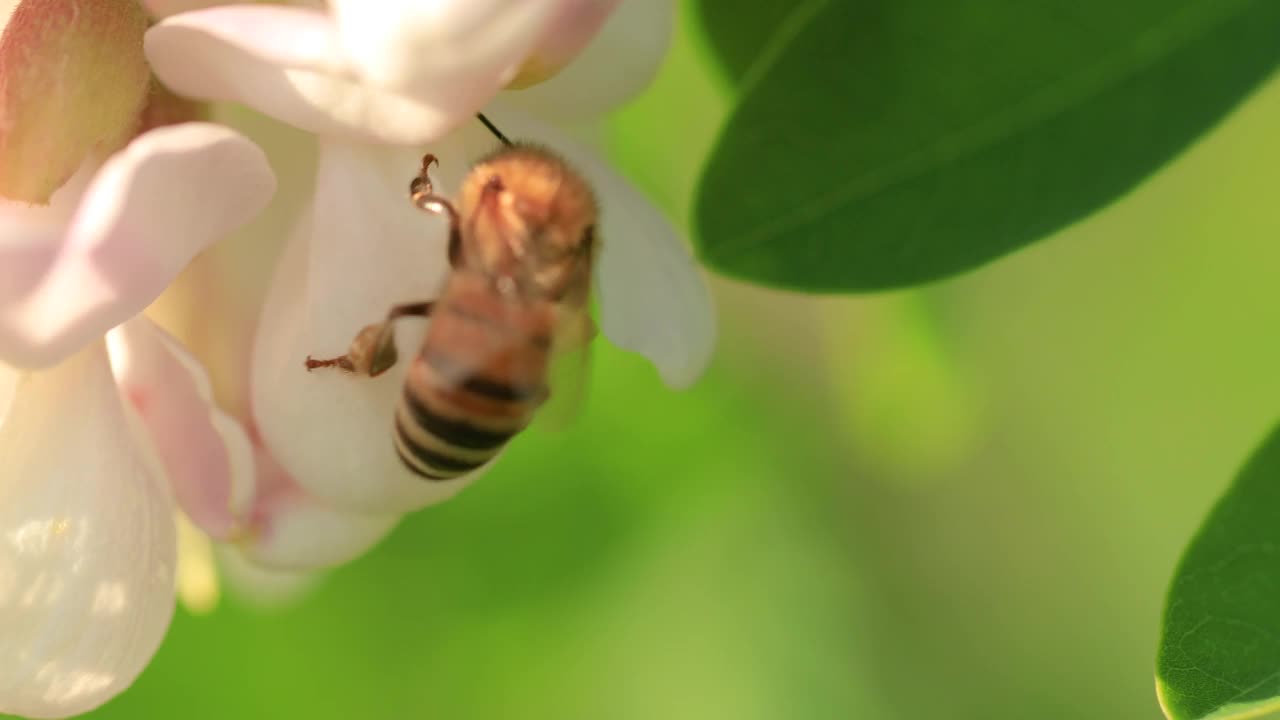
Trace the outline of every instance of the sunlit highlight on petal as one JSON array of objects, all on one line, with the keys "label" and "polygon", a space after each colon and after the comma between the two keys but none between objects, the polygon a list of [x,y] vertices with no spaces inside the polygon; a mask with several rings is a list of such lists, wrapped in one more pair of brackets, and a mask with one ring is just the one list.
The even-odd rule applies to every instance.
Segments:
[{"label": "sunlit highlight on petal", "polygon": [[154,653],[172,614],[175,543],[170,497],[146,448],[136,442],[110,373],[104,348],[97,342],[56,368],[23,375],[0,429],[0,456],[6,462],[0,485],[0,712],[36,717],[62,717],[90,710],[132,682]]},{"label": "sunlit highlight on petal", "polygon": [[149,30],[145,42],[147,56],[160,80],[179,93],[201,99],[240,102],[280,120],[321,135],[407,144],[435,139],[466,118],[466,114],[438,105],[433,100],[366,83],[349,67],[340,49],[333,21],[324,13],[305,9],[262,6],[228,6],[178,15],[167,19]]}]

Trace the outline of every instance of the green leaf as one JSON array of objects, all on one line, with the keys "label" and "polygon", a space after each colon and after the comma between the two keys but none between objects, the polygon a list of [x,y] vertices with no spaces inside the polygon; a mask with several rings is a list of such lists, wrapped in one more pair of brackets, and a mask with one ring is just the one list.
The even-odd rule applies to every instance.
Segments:
[{"label": "green leaf", "polygon": [[813,0],[792,4],[699,0],[703,26],[740,97],[705,169],[695,205],[700,251],[706,262],[729,274],[768,284],[814,291],[869,290],[913,285],[965,271],[1026,245],[1100,208],[1137,184],[1209,128],[1280,65],[1280,3],[1275,0],[970,0]]},{"label": "green leaf", "polygon": [[1157,691],[1168,716],[1177,720],[1208,718],[1240,720],[1280,715],[1280,425],[1247,464],[1196,534],[1179,565],[1169,591],[1157,664]]}]

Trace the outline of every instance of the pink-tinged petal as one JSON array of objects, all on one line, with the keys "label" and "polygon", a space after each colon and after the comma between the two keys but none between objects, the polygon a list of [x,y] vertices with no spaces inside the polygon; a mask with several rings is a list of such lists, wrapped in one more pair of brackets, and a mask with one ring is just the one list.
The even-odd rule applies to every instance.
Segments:
[{"label": "pink-tinged petal", "polygon": [[252,508],[250,533],[237,545],[245,558],[265,568],[289,571],[311,570],[338,565],[358,557],[382,540],[400,520],[400,514],[366,514],[342,511],[306,492],[275,460],[264,446],[258,444],[256,455],[260,486]]},{"label": "pink-tinged petal", "polygon": [[623,0],[581,53],[551,78],[527,88],[502,93],[503,101],[517,104],[543,118],[562,120],[578,120],[594,117],[617,108],[637,95],[651,83],[667,54],[674,25],[675,8],[672,0]]},{"label": "pink-tinged petal", "polygon": [[603,333],[617,346],[640,353],[654,363],[667,385],[681,389],[691,384],[705,371],[714,349],[716,334],[715,312],[707,285],[685,242],[661,211],[619,174],[599,154],[561,132],[507,107],[491,117],[511,136],[542,143],[558,151],[594,185],[600,206],[601,252],[597,267],[597,281]]},{"label": "pink-tinged petal", "polygon": [[92,152],[113,152],[131,133],[147,93],[149,72],[140,47],[147,19],[137,3],[114,0],[20,0],[0,33],[0,196],[41,204],[76,171]]},{"label": "pink-tinged petal", "polygon": [[0,240],[0,361],[24,367],[46,367],[136,314],[155,299],[194,255],[259,212],[274,193],[274,177],[260,148],[222,125],[188,123],[151,130],[109,159],[90,182],[71,221],[58,239],[36,232]]},{"label": "pink-tinged petal", "polygon": [[439,137],[466,116],[422,98],[365,84],[345,62],[332,19],[323,12],[301,8],[235,5],[179,14],[164,20],[146,32],[145,51],[157,76],[177,93],[201,99],[239,102],[294,126],[321,135],[400,144],[422,143]]},{"label": "pink-tinged petal", "polygon": [[174,603],[175,531],[172,501],[160,476],[157,461],[135,435],[116,390],[104,349],[99,341],[54,368],[24,374],[7,415],[0,427],[0,646],[0,712],[32,717],[63,717],[87,712],[129,686],[155,653],[171,618]]},{"label": "pink-tinged petal", "polygon": [[251,443],[238,423],[213,405],[211,384],[205,370],[179,343],[144,316],[138,316],[108,333],[111,362],[120,390],[140,417],[162,461],[179,506],[198,527],[213,538],[228,540],[238,531],[253,495],[254,463]]},{"label": "pink-tinged petal", "polygon": [[438,0],[430,3],[419,0],[383,0],[373,12],[365,0],[331,0],[344,49],[359,75],[372,85],[400,92],[451,112],[461,120],[476,111],[515,76],[521,64],[552,34],[561,28],[556,24],[571,6],[581,6],[584,0]]},{"label": "pink-tinged petal", "polygon": [[5,351],[7,313],[16,311],[23,299],[48,273],[58,258],[67,226],[74,215],[85,187],[96,171],[96,166],[86,166],[54,193],[48,206],[37,206],[0,199],[0,365],[7,356]]},{"label": "pink-tinged petal", "polygon": [[[303,366],[308,355],[322,358],[344,354],[356,334],[366,325],[383,320],[390,305],[431,299],[438,293],[446,267],[446,221],[414,209],[407,200],[408,181],[418,172],[419,156],[413,150],[322,142],[314,205],[301,219],[281,259],[258,327],[252,377],[253,412],[266,446],[305,490],[343,510],[378,514],[399,513],[452,497],[469,479],[430,483],[406,470],[396,455],[392,438],[394,408],[409,362],[422,338],[426,322],[410,317],[399,321],[395,332],[402,360],[377,379],[353,375],[334,369],[309,372]],[[442,160],[434,178],[442,190],[456,187],[473,154],[448,142],[432,147]]]},{"label": "pink-tinged petal", "polygon": [[510,80],[507,87],[511,89],[524,88],[544,81],[553,76],[572,60],[591,42],[618,4],[620,0],[572,0],[563,3],[558,16],[550,23],[551,31],[547,33],[521,64],[517,75]]}]

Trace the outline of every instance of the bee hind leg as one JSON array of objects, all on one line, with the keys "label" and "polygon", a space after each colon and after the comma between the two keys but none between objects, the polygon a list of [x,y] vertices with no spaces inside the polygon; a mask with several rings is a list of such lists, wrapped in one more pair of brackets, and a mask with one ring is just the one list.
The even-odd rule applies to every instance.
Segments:
[{"label": "bee hind leg", "polygon": [[430,315],[435,302],[428,301],[395,305],[388,312],[385,321],[366,326],[353,339],[347,354],[329,359],[316,359],[308,355],[304,364],[308,371],[320,368],[335,367],[350,373],[366,374],[370,377],[376,377],[392,367],[398,359],[398,352],[394,342],[393,321],[399,318],[412,316],[425,317]]}]

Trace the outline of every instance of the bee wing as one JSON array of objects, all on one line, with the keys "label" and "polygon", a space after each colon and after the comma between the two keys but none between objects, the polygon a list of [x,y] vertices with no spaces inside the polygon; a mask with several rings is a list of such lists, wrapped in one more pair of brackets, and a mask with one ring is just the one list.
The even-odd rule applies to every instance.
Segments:
[{"label": "bee wing", "polygon": [[539,411],[534,423],[541,429],[552,431],[564,430],[579,415],[586,401],[588,380],[591,372],[591,342],[597,332],[594,320],[585,306],[575,310],[566,310],[559,322],[553,343],[551,362],[548,373],[549,397]]}]

